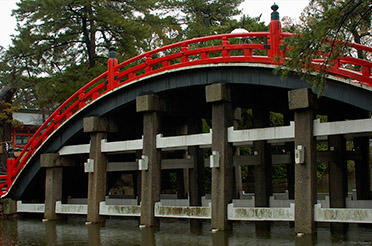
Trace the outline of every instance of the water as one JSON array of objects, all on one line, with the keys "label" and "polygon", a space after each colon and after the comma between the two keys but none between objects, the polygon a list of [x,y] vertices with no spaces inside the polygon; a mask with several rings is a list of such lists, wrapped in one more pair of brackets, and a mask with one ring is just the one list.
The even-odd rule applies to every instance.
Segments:
[{"label": "water", "polygon": [[94,246],[103,245],[146,245],[179,246],[190,245],[197,246],[212,245],[223,246],[227,245],[231,246],[262,245],[268,246],[273,245],[294,245],[298,246],[307,245],[372,245],[372,228],[363,228],[356,225],[350,225],[346,235],[333,235],[330,233],[329,224],[319,224],[316,237],[296,237],[293,230],[287,222],[277,223],[272,223],[270,230],[260,231],[256,231],[255,223],[251,222],[235,222],[233,231],[229,232],[210,233],[210,221],[204,221],[197,226],[192,228],[187,220],[161,220],[161,226],[157,229],[150,228],[138,229],[138,221],[134,219],[112,218],[107,220],[105,224],[99,225],[85,225],[85,217],[70,217],[68,220],[56,222],[42,222],[41,219],[16,219],[0,221],[0,245],[44,245],[48,246],[53,245],[90,245]]}]

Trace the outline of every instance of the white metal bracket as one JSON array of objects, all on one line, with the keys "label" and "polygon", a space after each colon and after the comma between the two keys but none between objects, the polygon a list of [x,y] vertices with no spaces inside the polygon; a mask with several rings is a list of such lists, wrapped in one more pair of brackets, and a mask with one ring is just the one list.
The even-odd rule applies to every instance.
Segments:
[{"label": "white metal bracket", "polygon": [[94,171],[94,159],[87,159],[87,162],[84,163],[84,171],[87,173],[93,173]]},{"label": "white metal bracket", "polygon": [[140,160],[139,158],[138,161],[138,169],[141,170],[148,170],[148,156],[144,155],[142,155]]},{"label": "white metal bracket", "polygon": [[218,151],[212,151],[212,155],[210,157],[210,166],[211,168],[216,167],[216,168],[220,167],[220,155]]},{"label": "white metal bracket", "polygon": [[298,145],[297,147],[296,145],[295,154],[295,163],[298,164],[304,164],[305,160],[305,149],[302,145]]}]

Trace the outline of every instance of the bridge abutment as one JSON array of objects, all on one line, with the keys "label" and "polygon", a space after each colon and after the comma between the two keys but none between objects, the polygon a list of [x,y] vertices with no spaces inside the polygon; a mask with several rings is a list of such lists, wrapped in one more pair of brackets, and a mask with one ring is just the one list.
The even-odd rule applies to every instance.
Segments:
[{"label": "bridge abutment", "polygon": [[315,103],[315,98],[311,90],[306,88],[307,89],[301,89],[289,91],[289,109],[294,111],[295,129],[294,139],[296,151],[297,159],[295,166],[295,233],[301,233],[310,234],[314,233],[316,229],[314,219],[314,205],[316,202],[316,163],[316,141],[313,132],[314,109]]},{"label": "bridge abutment", "polygon": [[159,226],[159,219],[155,217],[155,211],[154,209],[155,203],[160,201],[161,171],[161,150],[156,148],[156,135],[160,133],[161,121],[161,112],[165,111],[165,103],[156,95],[153,94],[136,97],[136,109],[138,113],[143,113],[143,144],[142,161],[144,165],[141,172],[141,205],[140,226]]},{"label": "bridge abutment", "polygon": [[233,188],[233,148],[231,143],[228,143],[228,137],[226,129],[233,125],[233,107],[231,101],[231,92],[227,84],[213,84],[206,87],[206,101],[212,104],[212,155],[211,159],[212,171],[212,178],[211,197],[212,201],[211,220],[211,226],[213,230],[230,230],[232,226],[228,219],[227,212],[227,205],[232,202]]}]

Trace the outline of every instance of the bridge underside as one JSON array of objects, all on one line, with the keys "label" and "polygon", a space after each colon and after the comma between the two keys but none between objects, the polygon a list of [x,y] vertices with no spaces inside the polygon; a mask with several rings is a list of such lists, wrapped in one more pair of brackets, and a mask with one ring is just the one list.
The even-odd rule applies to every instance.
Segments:
[{"label": "bridge underside", "polygon": [[[201,133],[202,118],[211,123],[212,115],[212,109],[211,104],[206,102],[206,85],[218,83],[227,83],[231,90],[232,106],[257,111],[270,111],[283,114],[285,125],[294,120],[294,112],[289,110],[288,101],[288,92],[295,89],[312,87],[307,83],[294,76],[289,76],[284,80],[273,74],[272,66],[263,67],[259,66],[231,64],[219,64],[176,70],[136,82],[112,92],[86,108],[67,121],[40,149],[37,155],[32,158],[14,184],[8,196],[16,200],[36,200],[45,201],[45,170],[40,167],[40,153],[57,153],[63,146],[85,144],[89,143],[90,135],[83,132],[83,119],[92,116],[103,117],[115,121],[118,127],[118,133],[108,133],[107,142],[141,139],[143,134],[143,115],[136,112],[136,98],[141,95],[156,94],[166,103],[166,111],[163,115],[161,133],[165,136],[181,135],[185,124],[192,124],[197,126],[196,133]],[[355,86],[350,83],[329,79],[323,94],[317,101],[315,114],[325,115],[332,119],[344,120],[349,119],[368,118],[368,112],[372,111],[372,105],[369,100],[372,96],[372,90]],[[89,154],[75,155],[71,158],[76,165],[63,169],[63,197],[87,197],[88,174],[84,172],[84,162],[89,158]],[[120,161],[132,161],[138,158],[139,153],[108,155],[109,162]],[[111,171],[108,175],[108,190],[122,173]],[[168,153],[163,156],[173,155]]]},{"label": "bridge underside", "polygon": [[[90,106],[67,122],[58,133],[51,138],[41,149],[41,153],[56,153],[62,146],[89,142],[89,135],[82,132],[82,118],[92,116],[97,116],[115,119],[119,127],[119,132],[109,136],[110,141],[142,138],[142,116],[135,111],[135,100],[137,96],[148,94],[157,93],[165,100],[167,107],[166,117],[170,120],[163,121],[170,126],[165,126],[163,134],[174,135],[173,129],[177,129],[177,123],[182,124],[187,120],[211,119],[211,107],[205,100],[205,86],[214,83],[227,83],[231,85],[233,104],[237,107],[249,109],[254,108],[261,108],[280,113],[288,117],[288,120],[293,120],[293,115],[288,108],[288,90],[312,87],[307,83],[294,76],[290,76],[284,80],[273,74],[272,68],[243,66],[210,65],[205,67],[200,67],[167,73],[135,83],[120,90],[114,92]],[[372,91],[364,89],[334,80],[328,80],[326,88],[317,105],[319,115],[333,115],[338,118],[353,119],[366,117],[365,111],[372,111],[372,105],[370,101]],[[41,172],[38,157],[36,157],[26,166],[27,172],[23,172],[22,176],[12,189],[9,196],[16,199],[35,198],[35,194],[40,194],[41,199],[44,194],[40,193],[40,185],[44,185],[43,173]],[[71,190],[66,187],[68,193],[73,192],[82,193],[86,192],[86,182],[82,181],[82,186],[71,185]],[[87,156],[80,156],[81,160],[85,160]],[[77,192],[77,187],[81,187],[81,192]],[[31,192],[35,188],[38,192]],[[80,176],[76,180],[82,180]]]}]

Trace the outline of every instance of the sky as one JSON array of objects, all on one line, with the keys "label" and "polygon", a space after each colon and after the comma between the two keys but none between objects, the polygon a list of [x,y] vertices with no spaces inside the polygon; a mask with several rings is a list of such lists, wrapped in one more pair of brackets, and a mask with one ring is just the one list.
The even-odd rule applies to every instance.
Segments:
[{"label": "sky", "polygon": [[[251,17],[255,17],[262,14],[261,21],[264,21],[267,25],[270,21],[271,7],[274,2],[279,6],[278,12],[280,13],[280,18],[288,16],[298,21],[300,15],[302,11],[308,4],[310,0],[245,0],[240,7],[241,7],[243,13]],[[12,9],[17,8],[16,3],[20,0],[0,0],[0,21],[1,25],[0,30],[0,46],[7,48],[11,43],[11,35],[16,34],[15,30],[16,24],[15,18],[11,16]]]}]

